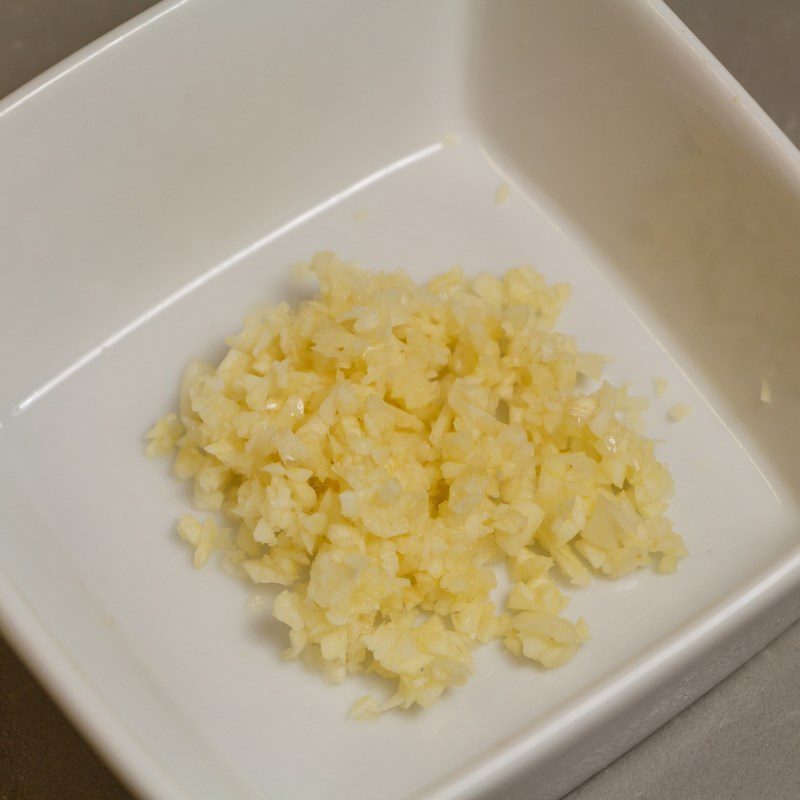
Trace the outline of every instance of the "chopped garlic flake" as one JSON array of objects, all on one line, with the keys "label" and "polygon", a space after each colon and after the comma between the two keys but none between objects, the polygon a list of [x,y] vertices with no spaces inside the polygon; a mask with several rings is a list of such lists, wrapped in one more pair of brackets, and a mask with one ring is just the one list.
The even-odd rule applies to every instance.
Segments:
[{"label": "chopped garlic flake", "polygon": [[675,422],[679,422],[691,413],[692,409],[688,404],[676,403],[669,407],[667,414],[670,419]]},{"label": "chopped garlic flake", "polygon": [[382,712],[381,707],[373,697],[369,695],[365,695],[356,700],[348,714],[348,718],[359,720],[370,720],[378,718]]}]

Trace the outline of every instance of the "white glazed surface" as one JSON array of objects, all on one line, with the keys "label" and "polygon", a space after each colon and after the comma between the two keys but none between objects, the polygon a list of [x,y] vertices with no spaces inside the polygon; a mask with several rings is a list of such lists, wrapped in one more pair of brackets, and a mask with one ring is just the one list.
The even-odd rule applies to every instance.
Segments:
[{"label": "white glazed surface", "polygon": [[[0,403],[0,593],[4,624],[61,697],[142,795],[157,797],[462,797],[484,793],[522,767],[547,775],[546,762],[566,765],[540,787],[542,798],[564,790],[632,742],[623,738],[571,769],[568,756],[592,727],[604,723],[647,732],[639,717],[671,714],[748,653],[722,659],[715,651],[729,635],[746,638],[745,626],[798,584],[797,432],[792,430],[800,393],[795,306],[799,298],[798,155],[743,93],[660,5],[620,2],[510,5],[343,3],[319,6],[244,3],[232,15],[211,2],[193,1],[158,7],[0,107],[0,172],[5,186],[0,232],[4,246]],[[141,433],[175,400],[177,376],[189,357],[212,357],[251,305],[287,299],[287,266],[323,247],[376,269],[404,265],[419,279],[458,262],[471,271],[531,262],[550,278],[570,280],[575,294],[559,326],[592,350],[615,354],[609,376],[650,394],[652,376],[668,376],[669,392],[648,417],[678,484],[673,516],[692,553],[672,578],[643,573],[573,592],[572,612],[586,615],[594,636],[570,665],[549,673],[519,664],[497,648],[483,648],[473,681],[425,714],[392,714],[369,726],[346,722],[345,710],[366,685],[354,680],[334,690],[298,665],[281,662],[282,626],[247,610],[249,589],[212,567],[196,574],[170,529],[189,498],[161,463],[142,458]],[[721,664],[654,706],[647,698],[705,659]],[[663,410],[676,401],[691,403],[695,412],[679,425],[669,425]],[[774,403],[759,403],[760,382],[769,370]],[[496,187],[512,185],[508,203],[494,203]],[[441,145],[448,132],[461,136],[458,147]]]}]

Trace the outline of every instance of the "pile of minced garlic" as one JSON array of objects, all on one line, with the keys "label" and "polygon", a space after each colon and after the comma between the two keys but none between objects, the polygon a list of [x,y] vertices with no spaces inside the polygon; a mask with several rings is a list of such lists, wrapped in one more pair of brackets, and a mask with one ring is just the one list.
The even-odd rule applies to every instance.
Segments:
[{"label": "pile of minced garlic", "polygon": [[[419,287],[402,271],[379,275],[350,266],[329,253],[318,253],[306,267],[320,283],[318,295],[294,308],[286,304],[248,317],[219,366],[191,363],[182,379],[180,413],[166,416],[147,434],[150,455],[167,454],[177,445],[173,474],[193,481],[195,505],[211,517],[182,516],[177,532],[194,547],[198,567],[214,548],[255,583],[286,586],[276,597],[272,614],[288,626],[288,658],[312,657],[331,681],[341,682],[348,673],[372,671],[393,681],[397,690],[383,703],[369,696],[357,700],[350,716],[369,719],[392,707],[430,706],[448,686],[463,684],[471,673],[473,647],[499,637],[511,652],[547,668],[563,665],[589,636],[587,623],[563,615],[568,601],[553,576],[554,569],[573,585],[586,586],[593,571],[615,578],[654,562],[658,572],[671,572],[687,550],[664,514],[673,485],[666,467],[654,458],[652,442],[621,421],[636,399],[605,382],[589,395],[578,390],[579,374],[598,381],[605,358],[578,353],[574,339],[551,330],[570,291],[564,283],[550,286],[528,266],[468,279],[458,267]],[[500,608],[490,598],[499,567],[505,567],[512,586]],[[230,529],[217,526],[223,514]]]}]

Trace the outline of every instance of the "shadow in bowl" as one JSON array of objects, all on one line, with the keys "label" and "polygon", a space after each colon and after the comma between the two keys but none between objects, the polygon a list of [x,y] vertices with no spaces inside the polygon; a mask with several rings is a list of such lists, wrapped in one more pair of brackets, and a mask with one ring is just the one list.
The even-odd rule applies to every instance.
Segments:
[{"label": "shadow in bowl", "polygon": [[[772,474],[797,501],[800,497],[797,475],[800,428],[787,422],[800,417],[800,170],[764,137],[735,94],[725,99],[709,74],[703,83],[694,65],[682,63],[643,4],[604,1],[589,5],[568,0],[557,4],[504,3],[502,14],[487,3],[474,17],[467,59],[468,108],[487,151],[525,187],[545,196],[626,283],[650,318],[671,335],[679,360],[691,365],[690,373],[746,444],[757,441],[754,458],[770,464]],[[763,380],[770,384],[772,403],[759,400]],[[626,38],[625,48],[613,44],[621,35]]]}]

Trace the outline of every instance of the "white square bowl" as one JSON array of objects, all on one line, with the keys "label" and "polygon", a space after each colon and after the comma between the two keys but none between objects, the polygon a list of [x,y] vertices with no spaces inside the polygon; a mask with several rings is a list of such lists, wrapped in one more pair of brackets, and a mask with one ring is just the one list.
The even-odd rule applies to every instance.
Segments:
[{"label": "white square bowl", "polygon": [[[0,604],[4,628],[57,697],[137,792],[151,798],[464,798],[494,795],[555,798],[616,757],[724,676],[798,615],[800,426],[800,157],[776,127],[662,4],[643,0],[467,3],[446,2],[222,3],[185,0],[160,5],[43,76],[0,106],[2,286],[0,293]],[[265,614],[247,611],[248,589],[214,568],[195,573],[170,531],[188,498],[162,465],[142,457],[142,433],[175,400],[177,376],[189,357],[212,356],[251,304],[286,298],[286,267],[321,248],[378,268],[404,264],[419,278],[459,261],[469,270],[499,270],[524,261],[573,284],[574,298],[560,325],[590,350],[615,354],[610,376],[647,392],[656,374],[671,378],[667,402],[691,402],[695,413],[670,427],[658,402],[648,421],[678,484],[673,516],[692,553],[672,578],[643,572],[573,593],[573,610],[587,616],[594,636],[569,666],[546,673],[515,663],[497,648],[482,649],[475,679],[424,714],[388,714],[372,725],[345,721],[346,709],[364,687],[352,680],[335,689],[278,656],[284,631]],[[511,187],[507,204],[493,202],[499,184]],[[758,400],[763,378],[771,384],[772,403]]]}]

